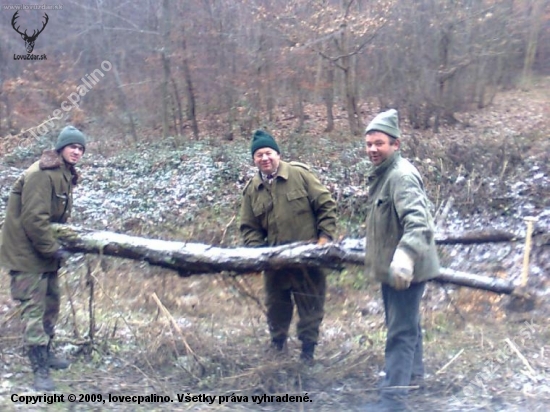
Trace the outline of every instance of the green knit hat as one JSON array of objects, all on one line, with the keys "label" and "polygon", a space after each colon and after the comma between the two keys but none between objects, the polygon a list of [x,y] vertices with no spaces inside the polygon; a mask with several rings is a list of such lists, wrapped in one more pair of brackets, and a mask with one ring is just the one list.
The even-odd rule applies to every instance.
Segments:
[{"label": "green knit hat", "polygon": [[78,144],[82,146],[85,152],[86,143],[86,139],[83,133],[79,130],[73,126],[67,126],[63,128],[58,137],[57,141],[55,145],[55,150],[59,152],[66,146],[72,144]]},{"label": "green knit hat", "polygon": [[267,147],[271,148],[280,154],[280,150],[278,145],[273,137],[269,134],[261,130],[256,130],[253,136],[251,146],[251,153],[253,157],[255,152],[256,151],[261,148]]},{"label": "green knit hat", "polygon": [[401,138],[401,132],[399,128],[398,112],[394,109],[391,109],[384,112],[380,113],[370,122],[365,131],[365,135],[366,134],[371,131],[379,131],[397,139]]}]

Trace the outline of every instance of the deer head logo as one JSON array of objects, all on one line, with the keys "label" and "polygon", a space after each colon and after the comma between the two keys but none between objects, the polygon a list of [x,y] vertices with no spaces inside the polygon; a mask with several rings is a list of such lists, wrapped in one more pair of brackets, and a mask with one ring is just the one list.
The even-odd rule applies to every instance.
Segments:
[{"label": "deer head logo", "polygon": [[33,29],[33,34],[30,36],[27,35],[27,29],[23,34],[19,29],[20,26],[16,27],[15,28],[16,20],[19,17],[17,12],[13,15],[12,22],[12,26],[17,33],[19,33],[25,42],[26,49],[29,54],[33,52],[35,42],[40,33],[43,31],[47,24],[49,19],[48,15],[45,12],[43,27],[37,32]]}]

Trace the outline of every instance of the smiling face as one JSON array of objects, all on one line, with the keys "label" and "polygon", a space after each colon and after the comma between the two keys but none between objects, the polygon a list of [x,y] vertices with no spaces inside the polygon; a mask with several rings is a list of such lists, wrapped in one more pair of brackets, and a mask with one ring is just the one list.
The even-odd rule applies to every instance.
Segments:
[{"label": "smiling face", "polygon": [[69,144],[62,149],[60,153],[65,162],[72,165],[76,165],[82,157],[84,152],[84,147],[79,144]]},{"label": "smiling face", "polygon": [[269,147],[265,147],[259,149],[254,152],[253,159],[254,163],[258,168],[261,172],[268,175],[274,173],[278,168],[280,160],[280,156],[278,152],[273,149]]},{"label": "smiling face", "polygon": [[399,148],[401,142],[397,139],[393,138],[382,132],[376,131],[372,131],[365,136],[366,150],[368,156],[370,160],[376,167],[394,154]]}]

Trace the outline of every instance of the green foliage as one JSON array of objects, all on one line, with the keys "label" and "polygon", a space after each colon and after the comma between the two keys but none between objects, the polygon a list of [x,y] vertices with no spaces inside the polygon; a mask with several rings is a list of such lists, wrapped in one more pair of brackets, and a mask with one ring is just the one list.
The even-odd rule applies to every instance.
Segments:
[{"label": "green foliage", "polygon": [[330,284],[336,286],[346,288],[351,288],[355,290],[363,290],[367,288],[370,283],[365,274],[365,272],[362,267],[349,266],[338,272],[332,272],[328,279]]}]

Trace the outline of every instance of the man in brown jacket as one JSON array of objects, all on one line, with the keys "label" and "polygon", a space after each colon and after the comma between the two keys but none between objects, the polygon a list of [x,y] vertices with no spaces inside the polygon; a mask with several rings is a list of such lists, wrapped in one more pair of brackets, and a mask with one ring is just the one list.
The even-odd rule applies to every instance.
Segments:
[{"label": "man in brown jacket", "polygon": [[78,180],[78,175],[74,167],[80,160],[85,150],[86,140],[83,134],[77,129],[68,125],[60,132],[54,150],[45,150],[40,159],[28,168],[17,180],[11,190],[8,202],[5,220],[2,230],[2,243],[0,247],[0,263],[10,271],[12,298],[20,302],[21,308],[21,317],[25,327],[24,337],[34,375],[34,389],[39,390],[54,390],[54,383],[49,374],[49,368],[62,369],[69,367],[67,361],[55,357],[51,350],[51,344],[60,306],[60,292],[58,282],[58,270],[62,260],[69,256],[69,252],[62,248],[50,231],[50,223],[65,223],[70,215],[72,206],[72,191]]},{"label": "man in brown jacket", "polygon": [[[336,205],[327,188],[323,186],[307,166],[301,163],[280,161],[280,149],[273,137],[264,131],[259,130],[254,133],[251,148],[254,163],[258,168],[258,172],[248,183],[244,189],[240,215],[240,229],[245,245],[255,247],[280,245],[298,241],[315,241],[321,245],[334,238],[336,227]],[[297,327],[298,338],[302,341],[301,359],[309,362],[313,360],[315,347],[318,341],[319,330],[324,314],[324,305],[326,289],[326,273],[322,268],[298,268],[264,272],[264,283],[266,294],[267,318],[271,339],[271,345],[275,350],[282,351],[285,347],[295,301],[299,316]]]}]

